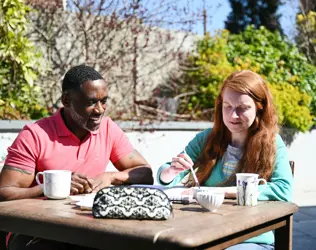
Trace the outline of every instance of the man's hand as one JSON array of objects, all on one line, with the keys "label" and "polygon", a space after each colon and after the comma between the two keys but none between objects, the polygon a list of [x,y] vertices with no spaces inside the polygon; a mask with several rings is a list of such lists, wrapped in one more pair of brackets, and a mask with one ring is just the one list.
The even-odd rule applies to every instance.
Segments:
[{"label": "man's hand", "polygon": [[96,192],[103,188],[108,187],[111,185],[119,185],[123,184],[123,182],[116,179],[116,176],[117,172],[105,172],[98,175],[93,178],[95,184],[92,192]]},{"label": "man's hand", "polygon": [[87,193],[91,193],[94,187],[94,181],[91,179],[90,179],[85,175],[78,173],[74,172],[72,173],[71,186],[71,193],[75,195],[78,194]]}]

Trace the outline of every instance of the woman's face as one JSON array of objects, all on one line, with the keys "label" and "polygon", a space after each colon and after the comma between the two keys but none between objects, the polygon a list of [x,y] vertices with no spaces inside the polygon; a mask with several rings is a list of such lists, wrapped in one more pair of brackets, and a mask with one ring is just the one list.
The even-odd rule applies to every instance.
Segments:
[{"label": "woman's face", "polygon": [[232,137],[237,136],[247,136],[249,127],[252,125],[255,119],[257,110],[254,100],[248,95],[237,92],[229,88],[225,88],[223,94],[223,104],[222,111],[224,124],[225,124],[232,134]]}]

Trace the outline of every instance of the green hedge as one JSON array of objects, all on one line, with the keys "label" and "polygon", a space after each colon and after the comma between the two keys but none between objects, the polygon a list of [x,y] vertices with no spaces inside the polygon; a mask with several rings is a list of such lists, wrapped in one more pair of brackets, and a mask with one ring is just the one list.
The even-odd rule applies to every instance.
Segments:
[{"label": "green hedge", "polygon": [[182,77],[185,84],[182,91],[186,92],[194,90],[196,94],[192,96],[179,107],[183,110],[185,103],[188,102],[188,107],[185,113],[194,113],[198,118],[204,109],[209,109],[213,107],[215,98],[224,79],[231,73],[236,70],[249,69],[260,74],[270,86],[278,112],[280,123],[300,131],[306,131],[315,123],[316,105],[316,67],[308,63],[306,57],[300,53],[295,46],[287,41],[277,32],[273,33],[262,27],[259,30],[249,25],[245,31],[239,34],[231,35],[225,30],[220,32],[213,37],[207,35],[202,40],[197,43],[196,51],[188,58],[187,62],[191,67],[183,73]]}]

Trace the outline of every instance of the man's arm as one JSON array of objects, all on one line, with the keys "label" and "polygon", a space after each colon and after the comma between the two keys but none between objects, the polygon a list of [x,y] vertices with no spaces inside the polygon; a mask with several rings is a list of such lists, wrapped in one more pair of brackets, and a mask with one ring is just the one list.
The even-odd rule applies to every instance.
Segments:
[{"label": "man's arm", "polygon": [[95,177],[95,183],[100,185],[95,189],[99,189],[103,187],[106,187],[112,184],[114,185],[121,184],[153,184],[153,179],[152,170],[150,166],[141,154],[137,150],[133,150],[132,152],[112,164],[120,171],[118,172],[106,172],[99,175]]},{"label": "man's arm", "polygon": [[40,186],[36,186],[31,188],[30,187],[34,179],[34,172],[32,172],[13,167],[11,166],[5,165],[2,170],[0,174],[0,201],[13,200],[19,199],[32,198],[40,196],[43,194],[42,190]]},{"label": "man's arm", "polygon": [[144,158],[137,150],[133,150],[131,153],[112,164],[121,172],[116,173],[115,176],[115,180],[121,182],[129,184],[153,184],[153,178],[152,171],[151,167]]}]

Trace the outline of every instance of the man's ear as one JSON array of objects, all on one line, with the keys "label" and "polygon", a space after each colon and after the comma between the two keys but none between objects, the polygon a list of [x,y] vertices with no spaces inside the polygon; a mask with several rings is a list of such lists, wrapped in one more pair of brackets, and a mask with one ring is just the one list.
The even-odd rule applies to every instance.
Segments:
[{"label": "man's ear", "polygon": [[64,91],[66,92],[63,92],[61,97],[61,101],[64,107],[70,107],[70,100],[71,102],[70,97],[70,93],[68,91]]}]

